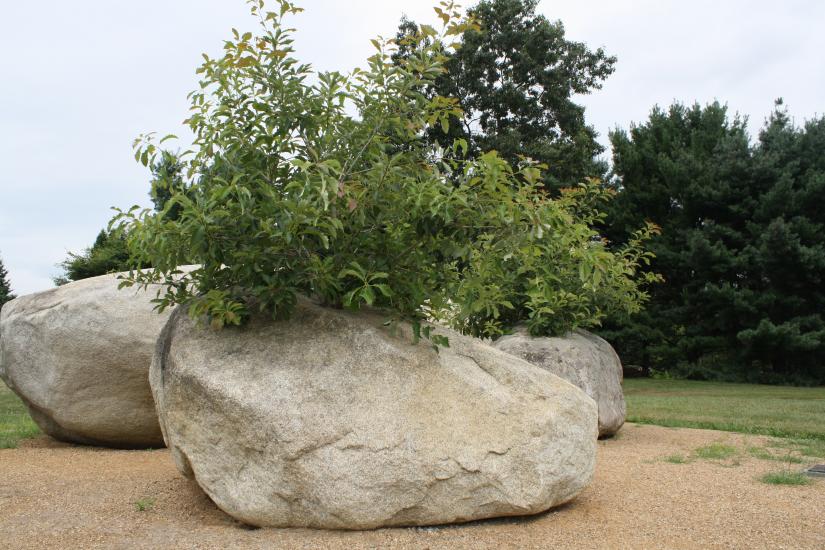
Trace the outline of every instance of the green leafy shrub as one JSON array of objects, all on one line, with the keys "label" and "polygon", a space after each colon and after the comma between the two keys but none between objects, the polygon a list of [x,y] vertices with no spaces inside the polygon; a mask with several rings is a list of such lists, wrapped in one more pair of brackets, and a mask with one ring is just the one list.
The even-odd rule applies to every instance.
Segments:
[{"label": "green leafy shrub", "polygon": [[[610,196],[595,180],[576,188],[563,190],[560,198],[553,200],[532,189],[507,216],[509,223],[492,231],[481,234],[472,244],[468,260],[453,296],[461,307],[453,322],[461,330],[477,335],[496,337],[514,324],[525,323],[531,334],[537,336],[564,333],[572,328],[597,326],[607,314],[618,312],[636,312],[647,297],[641,285],[659,280],[658,276],[650,273],[637,277],[639,265],[648,263],[650,256],[641,246],[658,229],[651,224],[636,232],[627,245],[612,253],[592,226],[604,216],[597,208]],[[497,169],[488,170],[506,173],[510,168],[497,157]],[[490,160],[482,156],[481,163]]]},{"label": "green leafy shrub", "polygon": [[[266,11],[262,0],[249,3],[262,28],[258,35],[234,31],[221,59],[204,58],[200,88],[191,94],[191,114],[187,121],[195,137],[193,150],[177,153],[162,149],[152,134],[136,140],[136,158],[146,166],[157,164],[158,155],[170,167],[161,211],[132,209],[118,213],[112,224],[126,232],[135,261],[151,264],[153,269],[131,272],[124,285],[164,283],[156,301],[160,308],[184,303],[192,316],[208,318],[213,326],[236,325],[258,310],[283,319],[290,315],[299,294],[310,295],[333,307],[379,306],[413,323],[417,335],[431,336],[419,323],[426,318],[442,319],[471,334],[495,335],[526,319],[534,333],[548,333],[596,323],[611,307],[635,311],[644,297],[635,268],[648,257],[638,245],[654,228],[647,228],[621,251],[610,254],[590,226],[599,215],[596,206],[605,195],[591,182],[554,200],[540,192],[541,167],[527,159],[513,167],[494,151],[467,159],[467,143],[459,139],[447,150],[431,144],[424,136],[436,126],[447,132],[452,117],[464,117],[453,99],[422,93],[442,71],[448,43],[471,26],[449,1],[437,9],[445,25],[440,32],[424,24],[405,45],[409,52],[402,61],[392,60],[398,45],[392,40],[373,40],[377,52],[347,77],[337,72],[316,73],[293,57],[291,30],[283,26],[283,18],[302,10],[283,0],[276,12]],[[180,274],[177,265],[199,263],[196,270]]]}]

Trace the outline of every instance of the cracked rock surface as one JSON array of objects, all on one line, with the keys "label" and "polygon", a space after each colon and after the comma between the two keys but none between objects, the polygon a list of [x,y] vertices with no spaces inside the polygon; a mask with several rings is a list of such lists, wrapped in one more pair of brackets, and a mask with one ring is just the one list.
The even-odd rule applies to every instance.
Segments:
[{"label": "cracked rock surface", "polygon": [[564,337],[531,337],[525,328],[520,328],[513,334],[502,337],[493,343],[494,347],[525,360],[571,382],[583,390],[596,401],[598,406],[599,424],[599,437],[608,437],[614,435],[626,421],[626,406],[622,388],[623,372],[621,362],[613,347],[602,338],[583,330],[576,330]]},{"label": "cracked rock surface", "polygon": [[148,372],[156,339],[169,315],[156,313],[150,301],[156,293],[128,289],[118,290],[117,274],[112,274],[78,281],[45,291],[20,297],[5,304],[0,313],[0,376],[25,402],[33,418],[43,431],[57,439],[70,442],[124,448],[161,447],[163,441],[148,382]]},{"label": "cracked rock surface", "polygon": [[365,529],[396,525],[431,525],[494,517],[537,513],[572,499],[591,482],[595,466],[597,415],[595,402],[575,386],[524,361],[498,351],[476,339],[439,329],[451,342],[437,353],[425,342],[412,346],[407,327],[393,332],[382,324],[386,317],[375,311],[350,312],[325,308],[301,299],[290,321],[252,320],[246,327],[214,331],[199,327],[177,309],[161,334],[149,374],[165,438],[179,470],[193,479],[220,508],[242,522],[259,526]]}]

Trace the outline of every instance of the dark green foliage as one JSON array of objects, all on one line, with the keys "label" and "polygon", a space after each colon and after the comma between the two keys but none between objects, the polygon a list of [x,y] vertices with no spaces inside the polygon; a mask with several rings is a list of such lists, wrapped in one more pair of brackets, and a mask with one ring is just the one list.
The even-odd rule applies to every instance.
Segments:
[{"label": "dark green foliage", "polygon": [[[162,152],[159,160],[152,165],[153,178],[151,184],[150,196],[156,212],[164,211],[167,203],[175,193],[187,193],[182,172],[183,166],[176,156],[168,152]],[[167,211],[166,216],[173,220],[179,217],[181,208],[180,204],[175,204]]]},{"label": "dark green foliage", "polygon": [[[131,261],[126,238],[122,231],[114,231],[105,229],[100,231],[93,245],[80,254],[69,252],[68,257],[58,265],[63,269],[63,273],[54,279],[55,285],[62,285],[74,281],[115,272],[126,271],[136,266]],[[157,213],[163,210],[175,191],[186,193],[181,172],[181,165],[172,154],[163,153],[152,166],[152,175],[150,197]],[[180,212],[180,206],[175,204],[165,213],[169,218],[176,219]],[[144,261],[139,263],[138,267],[149,267],[149,263]]]},{"label": "dark green foliage", "polygon": [[795,127],[784,110],[778,107],[760,134],[754,153],[754,186],[760,194],[747,223],[748,242],[743,251],[744,260],[750,269],[747,296],[752,304],[745,312],[754,316],[736,336],[743,356],[766,381],[790,381],[804,383],[825,383],[825,240],[825,121],[825,117],[809,121],[801,128]]},{"label": "dark green foliage", "polygon": [[8,279],[8,273],[0,257],[0,308],[7,302],[15,298],[15,294],[12,294],[10,283]]},{"label": "dark green foliage", "polygon": [[79,254],[71,253],[60,265],[64,271],[62,275],[54,279],[55,285],[62,285],[69,282],[114,272],[128,270],[131,264],[129,260],[130,256],[126,240],[123,235],[105,230],[101,230],[92,246]]},{"label": "dark green foliage", "polygon": [[[647,295],[643,290],[646,285],[658,281],[659,277],[651,272],[638,274],[640,265],[648,265],[651,255],[641,247],[657,230],[648,224],[632,234],[623,246],[611,253],[593,226],[603,219],[602,209],[610,193],[596,182],[573,189],[564,189],[554,201],[541,196],[529,208],[522,205],[521,212],[510,210],[508,222],[494,232],[488,231],[475,237],[458,284],[451,296],[461,307],[453,322],[460,330],[483,336],[497,336],[505,329],[524,323],[535,336],[564,334],[572,328],[599,326],[606,315],[620,313],[628,314],[638,312]],[[500,191],[502,201],[508,194]]]},{"label": "dark green foliage", "polygon": [[825,272],[825,158],[825,119],[820,118],[797,129],[779,106],[752,147],[742,121],[728,119],[725,108],[716,103],[706,107],[674,105],[666,112],[655,108],[646,124],[612,134],[616,182],[621,191],[613,203],[605,234],[615,243],[624,243],[631,228],[646,218],[660,225],[663,233],[651,241],[650,248],[656,257],[651,268],[664,275],[665,283],[654,288],[646,311],[629,319],[612,319],[603,335],[615,343],[624,361],[692,378],[769,383],[825,384],[825,295],[821,289]]},{"label": "dark green foliage", "polygon": [[[465,140],[449,141],[449,151],[438,150],[425,136],[467,121],[453,98],[423,94],[441,74],[452,53],[447,42],[469,28],[452,3],[442,2],[443,31],[422,25],[405,44],[405,55],[399,58],[393,41],[373,40],[376,51],[365,68],[346,76],[336,72],[317,74],[293,57],[292,40],[281,19],[301,11],[283,0],[278,11],[266,12],[263,1],[248,2],[261,26],[259,34],[235,31],[221,58],[204,57],[199,88],[190,95],[191,114],[187,122],[195,138],[193,150],[177,154],[162,151],[151,135],[136,140],[136,158],[147,167],[161,160],[167,173],[153,182],[153,195],[161,211],[134,208],[120,213],[112,223],[126,233],[134,262],[151,262],[153,269],[130,274],[124,285],[165,283],[157,301],[160,308],[182,303],[193,317],[208,319],[214,327],[240,324],[257,310],[281,319],[290,316],[299,294],[311,296],[332,307],[378,306],[391,316],[412,321],[417,335],[443,345],[420,321],[434,317],[475,335],[497,335],[517,322],[527,322],[534,334],[547,334],[595,324],[613,310],[637,311],[646,294],[639,287],[653,276],[637,277],[637,267],[649,257],[639,246],[651,229],[639,231],[618,252],[610,252],[592,228],[606,191],[591,182],[552,199],[541,190],[542,172],[534,161],[510,162],[494,151],[468,156]],[[176,270],[184,262],[201,266],[183,275]]]},{"label": "dark green foliage", "polygon": [[[561,21],[552,22],[535,12],[538,0],[483,0],[469,11],[479,28],[468,29],[461,37],[462,46],[450,54],[445,62],[446,72],[434,81],[430,94],[456,98],[466,116],[450,118],[447,132],[431,131],[428,137],[448,150],[456,139],[464,139],[469,145],[471,157],[494,149],[509,162],[515,164],[523,157],[529,157],[547,166],[544,176],[545,188],[555,191],[590,177],[603,177],[607,166],[595,159],[603,150],[596,140],[596,132],[585,122],[584,107],[574,102],[574,95],[585,94],[601,87],[601,82],[614,71],[616,58],[608,55],[600,48],[592,52],[585,44],[567,40]],[[414,35],[418,26],[408,20],[402,20],[397,37],[402,45],[399,58],[404,56],[404,39]]]}]

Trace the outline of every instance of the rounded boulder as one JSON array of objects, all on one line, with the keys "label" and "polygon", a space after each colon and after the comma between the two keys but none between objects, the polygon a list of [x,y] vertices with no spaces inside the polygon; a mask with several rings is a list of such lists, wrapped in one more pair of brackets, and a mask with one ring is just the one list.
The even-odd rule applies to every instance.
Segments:
[{"label": "rounded boulder", "polygon": [[5,304],[0,312],[0,377],[25,403],[33,419],[44,432],[59,440],[75,443],[123,448],[162,447],[163,441],[148,381],[149,367],[157,338],[170,314],[153,311],[154,292],[120,289],[116,273],[77,281],[49,290],[17,298]]},{"label": "rounded boulder", "polygon": [[535,514],[573,499],[591,480],[595,466],[597,418],[595,402],[570,383],[474,339],[441,328],[436,331],[449,337],[449,346],[436,351],[425,341],[413,346],[408,327],[384,326],[385,316],[375,311],[352,312],[326,308],[301,298],[290,321],[252,319],[246,326],[215,331],[199,326],[177,309],[160,336],[149,376],[166,442],[180,471],[195,480],[217,506],[240,521],[257,526],[368,529],[386,526],[446,524],[499,516]]},{"label": "rounded boulder", "polygon": [[599,426],[599,437],[609,437],[615,434],[625,422],[626,414],[626,405],[622,389],[623,371],[621,361],[612,346],[602,338],[583,330],[576,330],[562,337],[533,337],[523,329],[519,329],[513,334],[504,336],[492,343],[495,348],[525,360],[572,383],[584,391],[595,400],[598,406]]}]

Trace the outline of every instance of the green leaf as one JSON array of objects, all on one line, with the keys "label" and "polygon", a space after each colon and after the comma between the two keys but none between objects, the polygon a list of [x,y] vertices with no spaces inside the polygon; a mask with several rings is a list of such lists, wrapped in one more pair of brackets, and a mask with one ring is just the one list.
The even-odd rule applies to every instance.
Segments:
[{"label": "green leaf", "polygon": [[390,297],[392,296],[392,292],[389,286],[385,284],[376,284],[371,286],[377,289],[386,297]]},{"label": "green leaf", "polygon": [[343,297],[342,302],[345,307],[352,308],[353,306],[353,300],[355,296],[359,289],[355,289],[346,293]]},{"label": "green leaf", "polygon": [[361,295],[368,305],[372,306],[375,299],[375,295],[373,290],[371,286],[362,287]]},{"label": "green leaf", "polygon": [[435,36],[438,34],[436,30],[431,26],[430,25],[422,24],[420,27],[421,31],[424,36],[429,36],[427,37]]}]

